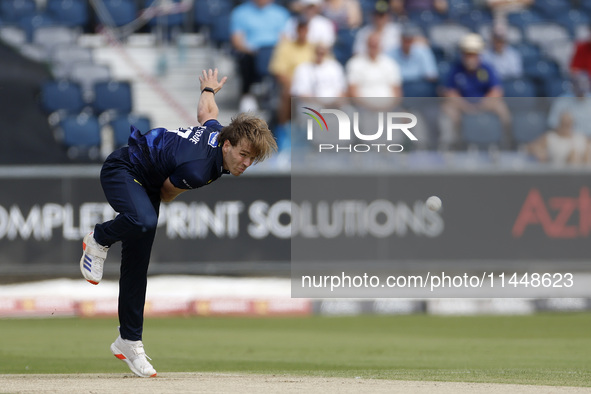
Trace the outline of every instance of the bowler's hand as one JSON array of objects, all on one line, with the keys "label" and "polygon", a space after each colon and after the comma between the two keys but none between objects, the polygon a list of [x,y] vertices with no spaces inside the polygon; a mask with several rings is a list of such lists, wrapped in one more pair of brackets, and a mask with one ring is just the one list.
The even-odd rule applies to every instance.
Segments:
[{"label": "bowler's hand", "polygon": [[227,80],[227,77],[223,77],[218,83],[218,71],[216,67],[216,69],[202,70],[202,74],[199,78],[201,85],[200,87],[201,91],[205,88],[208,87],[213,89],[216,94],[223,86]]}]

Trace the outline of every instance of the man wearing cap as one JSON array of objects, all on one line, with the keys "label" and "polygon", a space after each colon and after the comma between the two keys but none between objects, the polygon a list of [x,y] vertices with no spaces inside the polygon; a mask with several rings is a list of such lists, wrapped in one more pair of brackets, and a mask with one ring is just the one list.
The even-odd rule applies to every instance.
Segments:
[{"label": "man wearing cap", "polygon": [[[444,117],[441,132],[440,144],[443,148],[453,146],[458,142],[460,122],[463,114],[472,113],[477,113],[482,111],[491,112],[498,116],[504,128],[505,140],[503,145],[508,148],[510,144],[510,129],[511,115],[503,99],[503,92],[499,78],[493,67],[481,61],[480,56],[484,47],[484,42],[478,34],[470,33],[463,37],[460,42],[461,59],[452,67],[445,84],[444,95],[447,99],[444,103],[442,108],[447,117]],[[451,125],[447,124],[446,120],[451,121]]]},{"label": "man wearing cap", "polygon": [[402,37],[401,46],[389,53],[399,66],[403,81],[419,81],[423,80],[434,81],[438,78],[438,71],[436,61],[432,51],[423,38],[420,29],[416,25],[408,23],[402,26]]},{"label": "man wearing cap", "polygon": [[503,80],[514,78],[521,78],[523,74],[523,68],[522,59],[519,53],[507,43],[505,29],[499,28],[494,28],[492,36],[492,46],[484,51],[482,55],[482,59],[493,67],[497,72],[499,77]]}]

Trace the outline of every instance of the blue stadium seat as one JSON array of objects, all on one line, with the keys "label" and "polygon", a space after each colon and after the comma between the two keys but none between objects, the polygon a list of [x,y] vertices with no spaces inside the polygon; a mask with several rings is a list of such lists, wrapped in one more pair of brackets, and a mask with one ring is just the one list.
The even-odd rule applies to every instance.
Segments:
[{"label": "blue stadium seat", "polygon": [[425,81],[405,81],[402,86],[404,97],[437,97],[436,83]]},{"label": "blue stadium seat", "polygon": [[273,54],[274,48],[273,46],[266,46],[268,47],[263,47],[258,50],[256,54],[255,62],[256,70],[259,76],[263,77],[269,75],[269,65],[271,58]]},{"label": "blue stadium seat", "polygon": [[89,17],[88,2],[85,0],[48,0],[47,5],[47,10],[52,17],[61,25],[72,27],[83,27],[88,23]]},{"label": "blue stadium seat", "polygon": [[507,17],[509,24],[517,27],[523,30],[526,26],[533,23],[537,23],[544,22],[544,17],[537,12],[533,10],[526,9],[521,11],[509,14]]},{"label": "blue stadium seat", "polygon": [[194,3],[194,21],[197,27],[208,26],[213,25],[215,17],[222,15],[228,15],[232,12],[233,5],[231,0],[196,0]]},{"label": "blue stadium seat", "polygon": [[411,12],[409,15],[409,19],[416,24],[423,28],[423,30],[427,31],[428,27],[443,22],[444,17],[435,12],[428,10],[417,12]]},{"label": "blue stadium seat", "polygon": [[[160,24],[164,24],[168,26],[183,26],[185,18],[185,13],[177,13],[175,14],[171,14],[164,16],[159,16],[157,15],[150,20],[149,23],[150,26],[154,26]],[[157,0],[145,0],[145,7],[149,7],[153,5],[159,1]],[[182,0],[173,0],[174,3],[180,4]]]},{"label": "blue stadium seat", "polygon": [[502,136],[502,126],[500,120],[496,115],[489,113],[481,113],[477,114],[467,114],[463,115],[461,123],[461,134],[464,142],[469,145],[486,146],[500,144]]},{"label": "blue stadium seat", "polygon": [[86,104],[83,99],[82,90],[78,84],[64,80],[58,81],[52,81],[54,80],[44,83],[41,88],[40,101],[42,107],[45,112],[50,113],[58,111],[63,111],[67,113],[77,113],[81,111]]},{"label": "blue stadium seat", "polygon": [[519,145],[528,143],[534,140],[543,134],[546,130],[546,119],[542,112],[536,111],[529,111],[513,115],[513,139]]},{"label": "blue stadium seat", "polygon": [[92,105],[94,111],[98,114],[108,110],[114,111],[118,113],[130,113],[132,109],[132,92],[130,82],[125,82],[109,81],[107,82],[99,82],[94,85],[94,98]]},{"label": "blue stadium seat", "polygon": [[567,93],[571,92],[572,88],[571,81],[567,78],[554,78],[552,79],[548,79],[543,82],[543,93],[544,97],[558,97]]},{"label": "blue stadium seat", "polygon": [[514,47],[520,54],[522,58],[523,63],[531,63],[539,61],[542,57],[540,48],[536,45],[524,43],[514,45]]},{"label": "blue stadium seat", "polygon": [[472,4],[472,0],[448,0],[448,17],[451,19],[457,19],[457,18],[467,14],[471,11],[473,7]]},{"label": "blue stadium seat", "polygon": [[[522,30],[514,26],[507,25],[505,34],[508,43],[512,45],[517,45],[523,43],[523,35]],[[492,23],[487,23],[479,26],[476,30],[483,38],[487,42],[491,42],[492,38],[492,33],[493,27]]]},{"label": "blue stadium seat", "polygon": [[568,30],[571,37],[576,39],[577,30],[578,26],[584,25],[585,26],[589,25],[590,21],[591,21],[588,14],[579,10],[575,9],[570,9],[567,13],[556,16],[553,20]]},{"label": "blue stadium seat", "polygon": [[333,47],[333,52],[336,59],[343,65],[350,59],[353,53],[353,46],[357,29],[340,29],[337,33],[335,45]]},{"label": "blue stadium seat", "polygon": [[115,26],[120,26],[125,25],[131,22],[137,18],[137,9],[136,4],[134,0],[104,0],[102,2],[106,11],[108,14],[109,18],[100,22],[107,25],[111,23]]},{"label": "blue stadium seat", "polygon": [[571,6],[568,0],[536,0],[532,6],[532,8],[538,11],[543,15],[548,18],[553,18],[559,15],[565,14],[570,10]]},{"label": "blue stadium seat", "polygon": [[475,31],[481,26],[491,24],[492,22],[492,16],[487,10],[474,9],[467,13],[459,16],[458,21],[461,24],[466,26]]},{"label": "blue stadium seat", "polygon": [[116,117],[109,123],[113,130],[114,142],[117,148],[127,144],[130,133],[130,126],[133,125],[142,132],[146,132],[152,128],[150,119],[148,117],[131,114],[126,114],[124,115],[120,115]]},{"label": "blue stadium seat", "polygon": [[35,0],[2,0],[0,3],[0,12],[3,18],[6,22],[15,23],[19,22],[20,19],[26,16],[30,16],[36,14],[37,8]]},{"label": "blue stadium seat", "polygon": [[503,88],[505,97],[537,97],[535,86],[533,82],[525,78],[518,78],[516,79],[511,79],[503,81]]},{"label": "blue stadium seat", "polygon": [[559,68],[557,64],[551,61],[545,60],[539,60],[535,61],[524,61],[524,74],[529,77],[538,80],[544,80],[558,77],[560,74]]},{"label": "blue stadium seat", "polygon": [[97,150],[101,143],[101,136],[100,127],[97,117],[83,113],[78,115],[71,115],[63,119],[59,124],[59,129],[62,137],[61,142],[68,150],[68,155],[72,158],[81,156],[82,154],[86,154],[92,149]]},{"label": "blue stadium seat", "polygon": [[230,14],[224,14],[213,17],[210,35],[211,40],[218,46],[225,44],[230,42]]},{"label": "blue stadium seat", "polygon": [[35,30],[41,27],[51,26],[55,25],[55,21],[48,14],[38,13],[39,14],[28,15],[21,18],[18,23],[20,28],[25,32],[28,42],[32,42]]}]

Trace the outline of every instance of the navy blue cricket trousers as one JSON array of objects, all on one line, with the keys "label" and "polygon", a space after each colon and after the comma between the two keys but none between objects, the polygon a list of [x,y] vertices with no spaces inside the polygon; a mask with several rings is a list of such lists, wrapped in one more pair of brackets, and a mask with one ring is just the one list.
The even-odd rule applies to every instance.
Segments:
[{"label": "navy blue cricket trousers", "polygon": [[159,190],[148,190],[141,184],[141,180],[134,174],[133,167],[129,159],[128,148],[124,147],[113,152],[105,161],[101,170],[100,179],[102,187],[108,202],[118,214],[114,219],[95,226],[94,235],[97,242],[102,245],[109,246],[118,241],[122,241],[122,249],[119,288],[118,310],[121,338],[131,340],[142,340],[143,318],[147,281],[147,272],[158,219],[160,200]]}]

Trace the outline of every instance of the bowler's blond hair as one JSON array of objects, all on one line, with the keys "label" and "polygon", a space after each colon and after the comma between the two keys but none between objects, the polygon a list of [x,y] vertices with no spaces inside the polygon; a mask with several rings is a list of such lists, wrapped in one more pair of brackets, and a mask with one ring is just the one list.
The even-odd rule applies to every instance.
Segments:
[{"label": "bowler's blond hair", "polygon": [[234,147],[243,139],[250,143],[253,153],[255,157],[254,161],[255,163],[263,161],[277,151],[277,145],[274,137],[266,122],[262,119],[248,113],[240,113],[231,120],[230,124],[222,129],[218,138],[220,144],[223,144],[227,139]]}]

